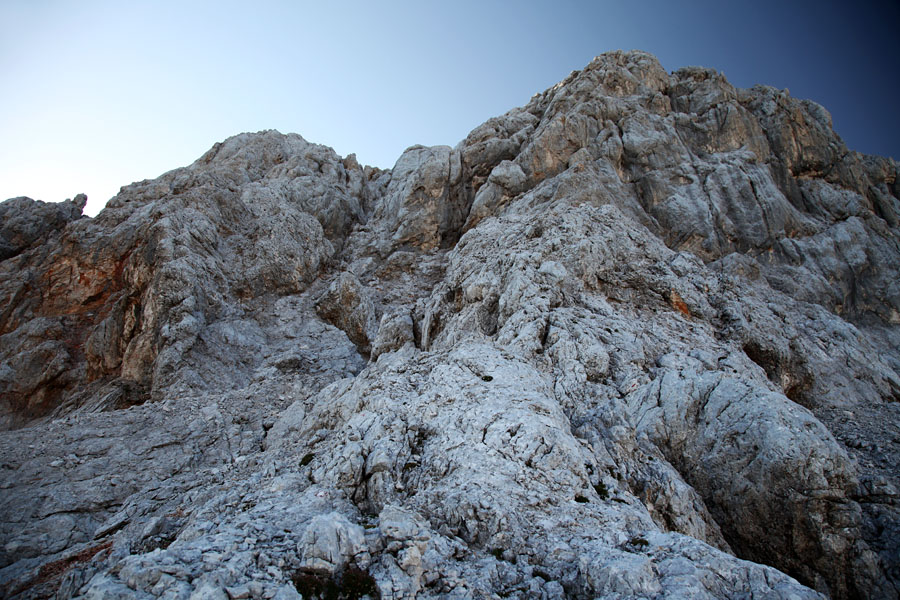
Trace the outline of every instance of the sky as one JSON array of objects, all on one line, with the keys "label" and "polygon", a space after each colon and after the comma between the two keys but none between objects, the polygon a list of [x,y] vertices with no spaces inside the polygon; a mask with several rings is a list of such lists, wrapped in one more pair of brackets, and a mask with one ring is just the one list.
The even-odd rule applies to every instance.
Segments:
[{"label": "sky", "polygon": [[793,97],[814,99],[831,112],[835,129],[852,150],[900,158],[900,111],[896,110],[900,80],[900,2],[689,1],[440,1],[214,1],[0,0],[0,200],[21,195],[58,202],[82,192],[90,197],[86,213],[94,215],[120,187],[191,163],[217,142],[240,132],[274,129],[333,147],[341,155],[356,153],[360,162],[389,169],[408,145],[458,144],[475,126],[528,100],[605,51],[640,48],[655,54],[669,72],[693,64],[716,68],[739,88],[761,83],[789,89]]}]

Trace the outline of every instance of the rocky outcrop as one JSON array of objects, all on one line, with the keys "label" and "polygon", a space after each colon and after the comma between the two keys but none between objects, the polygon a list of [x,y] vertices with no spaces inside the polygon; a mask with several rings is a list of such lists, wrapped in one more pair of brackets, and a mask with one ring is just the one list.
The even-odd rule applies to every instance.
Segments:
[{"label": "rocky outcrop", "polygon": [[524,106],[490,120],[453,148],[413,146],[387,171],[365,167],[292,134],[242,134],[217,145],[192,165],[124,188],[96,219],[19,198],[2,204],[4,257],[0,265],[0,379],[3,427],[0,449],[0,594],[18,598],[210,597],[215,598],[377,597],[696,598],[896,598],[900,589],[900,491],[900,286],[898,163],[847,151],[822,107],[771,88],[736,89],[715,71],[692,67],[667,74],[648,53],[606,53]]},{"label": "rocky outcrop", "polygon": [[45,242],[50,235],[59,231],[69,222],[81,217],[87,201],[86,195],[80,194],[74,198],[60,203],[47,203],[24,197],[14,198],[0,204],[0,256],[0,260],[11,258],[36,244]]},{"label": "rocky outcrop", "polygon": [[97,219],[77,221],[63,231],[58,242],[3,262],[0,292],[4,298],[0,326],[5,364],[3,422],[17,426],[32,418],[88,404],[103,409],[95,400],[124,383],[135,392],[122,400],[127,405],[164,397],[162,391],[180,383],[186,390],[225,389],[246,383],[266,344],[259,323],[245,318],[249,311],[263,308],[257,298],[282,296],[306,290],[332,258],[335,249],[328,236],[338,240],[342,231],[361,218],[366,198],[365,173],[353,160],[341,160],[331,150],[306,143],[302,138],[271,133],[237,136],[217,146],[191,166],[123,189]]}]

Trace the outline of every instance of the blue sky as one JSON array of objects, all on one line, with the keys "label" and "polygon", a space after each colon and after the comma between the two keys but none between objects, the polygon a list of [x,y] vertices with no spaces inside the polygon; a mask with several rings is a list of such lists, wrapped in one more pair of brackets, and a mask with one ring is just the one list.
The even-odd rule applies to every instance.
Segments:
[{"label": "blue sky", "polygon": [[722,70],[733,84],[746,88],[758,82],[790,89],[792,95],[819,101],[832,113],[836,130],[853,150],[900,158],[900,111],[896,110],[900,73],[900,36],[896,35],[900,3],[758,2],[697,1],[681,2],[498,2],[494,1],[416,2],[228,2],[144,2],[0,0],[0,199],[21,195],[56,202],[84,191],[90,198],[87,212],[94,214],[121,186],[192,162],[214,143],[239,132],[275,129],[331,146],[343,156],[354,151],[361,162],[389,168],[405,148],[416,143],[454,145],[478,124],[517,105],[587,64],[593,56],[609,50],[638,48],[654,53],[667,70],[698,64]]}]

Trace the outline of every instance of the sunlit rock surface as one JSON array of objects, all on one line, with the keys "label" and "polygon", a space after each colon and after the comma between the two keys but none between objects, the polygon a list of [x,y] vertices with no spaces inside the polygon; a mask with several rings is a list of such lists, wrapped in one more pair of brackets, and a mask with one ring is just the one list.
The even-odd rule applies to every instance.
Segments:
[{"label": "sunlit rock surface", "polygon": [[12,598],[377,598],[897,598],[900,587],[900,251],[898,163],[846,150],[823,107],[772,88],[735,89],[716,71],[693,67],[667,74],[648,53],[607,53],[526,104],[480,126],[454,148],[411,146],[392,170],[371,169],[293,134],[241,134],[217,145],[192,165],[123,188],[96,219],[79,218],[84,197],[57,206],[16,198],[0,205],[0,595]]}]

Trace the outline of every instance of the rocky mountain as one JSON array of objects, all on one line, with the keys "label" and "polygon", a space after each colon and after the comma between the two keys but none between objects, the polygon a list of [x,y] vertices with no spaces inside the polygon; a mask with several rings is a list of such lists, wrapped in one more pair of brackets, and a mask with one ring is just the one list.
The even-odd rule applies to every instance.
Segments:
[{"label": "rocky mountain", "polygon": [[81,218],[85,198],[54,205],[18,198],[0,204],[0,595],[10,598],[426,598],[897,598],[900,591],[900,163],[847,150],[822,107],[771,87],[734,88],[716,71],[691,67],[668,74],[651,54],[615,52],[603,55],[527,103],[478,127],[454,148],[411,146],[389,171],[364,166],[302,138],[272,131],[232,136],[187,167],[125,187],[96,218]]}]

